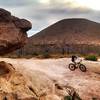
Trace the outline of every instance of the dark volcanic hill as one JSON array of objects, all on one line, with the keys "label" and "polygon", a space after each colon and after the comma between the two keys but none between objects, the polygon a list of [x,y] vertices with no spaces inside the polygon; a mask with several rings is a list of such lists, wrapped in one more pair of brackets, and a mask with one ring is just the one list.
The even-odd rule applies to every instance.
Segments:
[{"label": "dark volcanic hill", "polygon": [[74,18],[72,19],[65,19],[58,22],[52,25],[41,31],[35,35],[29,38],[28,44],[23,48],[24,49],[19,50],[19,54],[21,53],[26,55],[28,54],[30,55],[43,52],[58,53],[63,53],[61,54],[68,53],[79,53],[84,54],[95,53],[100,54],[100,23],[94,22],[86,19],[78,18]]},{"label": "dark volcanic hill", "polygon": [[50,44],[62,43],[64,42],[68,44],[77,44],[75,43],[82,44],[99,44],[100,42],[100,24],[86,19],[77,19],[79,18],[75,19],[75,18],[73,19],[65,19],[58,22],[52,25],[41,31],[35,35],[30,38],[29,41],[33,44],[43,44],[41,43],[45,44],[43,43]]}]

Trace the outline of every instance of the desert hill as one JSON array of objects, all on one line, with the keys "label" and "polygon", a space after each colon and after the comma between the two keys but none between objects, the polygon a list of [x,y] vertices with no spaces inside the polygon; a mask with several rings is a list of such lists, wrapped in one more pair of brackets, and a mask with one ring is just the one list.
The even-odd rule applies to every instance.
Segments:
[{"label": "desert hill", "polygon": [[24,55],[33,55],[33,54],[46,52],[53,53],[58,53],[62,54],[67,53],[67,54],[72,53],[87,54],[91,53],[94,54],[100,54],[100,23],[94,22],[87,19],[78,18],[74,18],[72,19],[65,19],[58,22],[50,26],[29,38],[28,43],[25,47],[17,52],[18,53]]},{"label": "desert hill", "polygon": [[41,31],[35,35],[30,38],[29,41],[34,44],[43,44],[41,43],[48,44],[52,43],[54,44],[66,42],[64,43],[69,44],[77,44],[75,43],[82,44],[99,44],[100,42],[100,24],[86,19],[82,19],[74,18],[72,19],[65,19],[58,22],[52,25]]}]

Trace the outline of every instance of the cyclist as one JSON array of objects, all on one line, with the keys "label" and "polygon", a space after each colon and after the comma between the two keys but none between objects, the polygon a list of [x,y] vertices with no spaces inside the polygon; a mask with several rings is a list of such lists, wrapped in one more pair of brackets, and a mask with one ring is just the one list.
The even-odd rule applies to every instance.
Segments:
[{"label": "cyclist", "polygon": [[79,68],[82,72],[86,72],[86,70],[87,70],[85,65],[81,64],[82,60],[81,58],[74,55],[71,57],[71,61],[74,62],[69,64],[69,69],[73,71],[77,68]]},{"label": "cyclist", "polygon": [[72,54],[71,61],[76,64],[77,56],[73,55]]},{"label": "cyclist", "polygon": [[78,58],[80,57],[73,55],[71,59],[71,61],[75,64],[79,63],[79,62],[82,60]]}]

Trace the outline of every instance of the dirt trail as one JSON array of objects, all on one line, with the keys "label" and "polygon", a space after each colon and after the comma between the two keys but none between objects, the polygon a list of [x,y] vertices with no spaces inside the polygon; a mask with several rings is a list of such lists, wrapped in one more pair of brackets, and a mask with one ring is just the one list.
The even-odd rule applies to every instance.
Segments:
[{"label": "dirt trail", "polygon": [[84,100],[92,100],[92,98],[99,98],[96,100],[100,100],[100,62],[83,61],[83,64],[85,64],[87,68],[87,72],[82,72],[78,69],[74,70],[76,71],[71,71],[68,69],[68,65],[70,62],[70,58],[53,59],[14,59],[4,58],[0,58],[0,62],[1,61],[3,60],[13,64],[16,68],[17,69],[24,73],[22,74],[32,75],[30,74],[34,71],[39,71],[44,73],[51,78],[51,79],[56,81],[63,85],[69,85],[75,88],[76,90],[82,98]]}]

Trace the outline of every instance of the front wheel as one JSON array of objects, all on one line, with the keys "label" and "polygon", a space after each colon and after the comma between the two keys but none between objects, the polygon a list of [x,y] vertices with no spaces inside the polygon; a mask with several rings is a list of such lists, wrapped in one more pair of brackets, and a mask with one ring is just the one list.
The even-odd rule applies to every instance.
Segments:
[{"label": "front wheel", "polygon": [[87,69],[86,69],[85,65],[81,64],[80,65],[79,67],[82,72],[86,72]]},{"label": "front wheel", "polygon": [[76,67],[75,68],[75,64],[71,63],[72,64],[68,64],[70,65],[68,66],[71,71],[74,71]]}]

